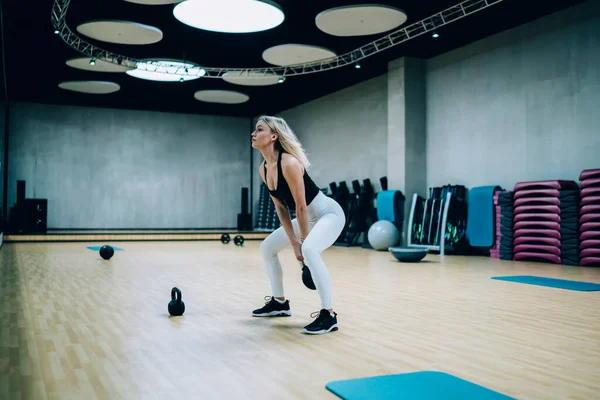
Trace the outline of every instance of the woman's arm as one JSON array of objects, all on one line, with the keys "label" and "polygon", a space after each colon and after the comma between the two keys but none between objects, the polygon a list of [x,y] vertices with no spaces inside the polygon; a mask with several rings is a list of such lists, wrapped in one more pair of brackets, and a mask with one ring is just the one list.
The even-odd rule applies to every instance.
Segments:
[{"label": "woman's arm", "polygon": [[296,237],[291,220],[291,216],[287,207],[278,199],[271,196],[272,201],[273,200],[278,217],[292,245],[301,245],[300,239]]},{"label": "woman's arm", "polygon": [[304,173],[303,165],[294,156],[285,155],[282,159],[282,168],[283,174],[288,184],[296,205],[296,215],[302,240],[306,238],[309,232],[309,221],[307,211],[307,207],[305,195],[305,189],[303,177]]}]

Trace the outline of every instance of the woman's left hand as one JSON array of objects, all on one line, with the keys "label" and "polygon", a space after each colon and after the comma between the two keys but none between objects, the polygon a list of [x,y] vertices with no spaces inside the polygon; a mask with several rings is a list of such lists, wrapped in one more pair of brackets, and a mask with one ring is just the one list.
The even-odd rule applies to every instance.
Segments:
[{"label": "woman's left hand", "polygon": [[303,261],[304,259],[303,255],[302,254],[302,248],[301,250],[302,244],[298,242],[292,245],[295,255],[298,261]]}]

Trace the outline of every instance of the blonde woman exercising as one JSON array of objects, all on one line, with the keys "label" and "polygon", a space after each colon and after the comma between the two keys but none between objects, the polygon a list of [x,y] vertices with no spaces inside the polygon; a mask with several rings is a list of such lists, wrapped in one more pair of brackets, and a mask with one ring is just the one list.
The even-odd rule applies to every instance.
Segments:
[{"label": "blonde woman exercising", "polygon": [[[275,205],[276,211],[282,226],[269,235],[261,244],[260,249],[271,285],[272,295],[263,307],[253,311],[253,316],[260,317],[291,316],[289,301],[284,295],[282,267],[277,254],[290,245],[293,249],[296,259],[305,263],[309,269],[321,301],[321,309],[313,322],[304,327],[303,334],[322,334],[338,330],[337,314],[333,310],[331,282],[328,270],[321,257],[321,253],[335,242],[343,230],[346,218],[340,205],[321,191],[307,173],[310,164],[298,139],[285,120],[275,117],[263,116],[258,119],[252,137],[252,147],[260,151],[264,159],[260,166],[259,173],[268,190]],[[289,210],[296,210],[296,218],[292,220]]]}]

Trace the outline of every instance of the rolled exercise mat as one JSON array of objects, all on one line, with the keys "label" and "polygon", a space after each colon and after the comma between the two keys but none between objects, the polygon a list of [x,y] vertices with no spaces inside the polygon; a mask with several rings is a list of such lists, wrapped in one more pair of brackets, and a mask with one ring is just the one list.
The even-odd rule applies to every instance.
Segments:
[{"label": "rolled exercise mat", "polygon": [[581,181],[594,178],[600,178],[600,168],[596,169],[588,169],[584,170],[580,173],[579,180]]},{"label": "rolled exercise mat", "polygon": [[471,246],[478,247],[491,247],[494,243],[494,210],[493,205],[495,192],[502,190],[500,186],[481,186],[472,188],[469,193],[467,216],[467,237]]}]

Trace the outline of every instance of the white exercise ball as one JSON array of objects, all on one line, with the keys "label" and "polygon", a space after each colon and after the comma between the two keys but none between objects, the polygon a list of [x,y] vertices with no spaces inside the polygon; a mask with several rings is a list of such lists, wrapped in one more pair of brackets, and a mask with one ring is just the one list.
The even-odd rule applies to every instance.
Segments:
[{"label": "white exercise ball", "polygon": [[371,225],[368,231],[368,243],[376,250],[388,250],[389,247],[396,246],[400,238],[400,234],[397,228],[392,222],[385,220],[380,220]]}]

